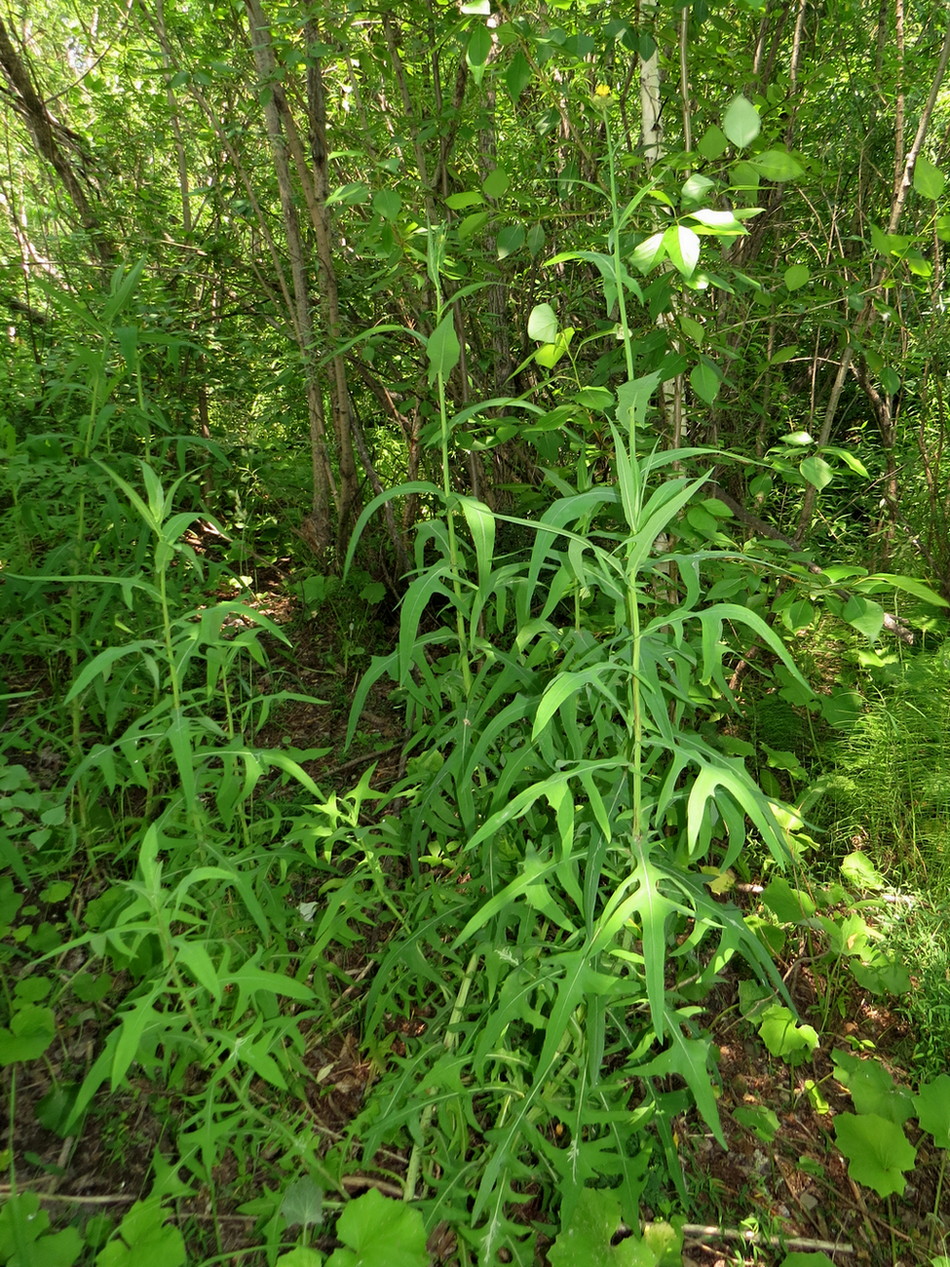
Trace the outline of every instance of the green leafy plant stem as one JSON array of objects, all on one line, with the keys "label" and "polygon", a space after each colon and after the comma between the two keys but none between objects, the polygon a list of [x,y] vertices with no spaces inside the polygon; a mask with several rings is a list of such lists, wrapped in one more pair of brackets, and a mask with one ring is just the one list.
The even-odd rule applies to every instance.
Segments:
[{"label": "green leafy plant stem", "polygon": [[931,1222],[929,1237],[929,1246],[930,1253],[934,1250],[939,1227],[939,1213],[941,1209],[941,1199],[945,1178],[949,1153],[946,1149],[940,1149],[940,1163],[933,1206],[934,1218]]},{"label": "green leafy plant stem", "polygon": [[[473,683],[471,666],[468,654],[463,610],[461,576],[462,568],[455,525],[455,512],[452,501],[450,454],[449,450],[451,429],[448,414],[445,374],[440,366],[437,375],[437,386],[440,426],[441,469],[443,490],[446,504],[446,523],[452,588],[456,599],[455,618],[460,650],[460,669],[467,699],[471,696]],[[445,232],[443,226],[430,226],[427,240],[428,272],[434,288],[436,303],[436,330],[440,327],[447,311],[443,301],[440,278],[444,252]]]},{"label": "green leafy plant stem", "polygon": [[[630,714],[632,721],[628,768],[630,785],[634,855],[638,852],[643,830],[643,720],[640,684],[641,670],[641,635],[640,604],[635,571],[628,575],[626,605],[631,637],[631,669],[628,686]],[[619,207],[616,173],[615,147],[606,108],[604,112],[610,192],[614,266],[617,289],[617,301],[628,382],[632,381],[635,375],[632,342],[628,326],[625,291],[623,282],[624,270],[620,247],[622,223]],[[636,463],[636,413],[631,408],[628,413],[628,442],[631,465]]]},{"label": "green leafy plant stem", "polygon": [[[617,299],[619,320],[622,333],[626,368],[628,381],[635,377],[633,350],[627,320],[626,300],[622,280],[625,272],[621,254],[621,234],[623,218],[620,214],[616,174],[615,148],[609,118],[605,107],[604,115],[610,195],[612,230],[612,250],[617,288]],[[631,452],[635,441],[635,424],[631,414]],[[639,192],[635,201],[639,202],[646,193],[646,188]]]},{"label": "green leafy plant stem", "polygon": [[[163,898],[161,880],[162,862],[150,854],[147,844],[142,843],[141,866],[145,880],[144,891],[151,907],[168,980],[172,985],[200,1049],[213,1058],[216,1048],[209,1038],[191,999],[191,993],[179,967],[175,944]],[[278,1131],[294,1152],[302,1152],[297,1132],[280,1118],[257,1106],[251,1099],[246,1088],[230,1071],[222,1070],[220,1078],[251,1121],[255,1120],[269,1132]],[[337,1189],[337,1184],[324,1169],[320,1178],[329,1186]]]},{"label": "green leafy plant stem", "polygon": [[[454,1049],[458,1046],[458,1032],[457,1027],[462,1018],[475,973],[482,956],[480,949],[470,957],[461,983],[456,998],[443,1040],[443,1045],[448,1052]],[[408,1201],[414,1199],[421,1171],[422,1151],[422,1144],[435,1112],[435,1104],[431,1103],[425,1107],[421,1116],[420,1140],[416,1142],[410,1155],[403,1191],[403,1200]]]}]

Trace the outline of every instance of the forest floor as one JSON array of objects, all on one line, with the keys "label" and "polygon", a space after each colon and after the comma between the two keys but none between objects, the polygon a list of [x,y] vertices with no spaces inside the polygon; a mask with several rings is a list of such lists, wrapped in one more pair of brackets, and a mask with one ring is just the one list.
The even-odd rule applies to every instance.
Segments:
[{"label": "forest floor", "polygon": [[[724,1151],[693,1116],[679,1122],[674,1132],[683,1187],[667,1191],[658,1219],[686,1210],[684,1263],[700,1267],[782,1263],[785,1250],[826,1251],[836,1263],[929,1264],[950,1221],[950,1190],[942,1191],[939,1157],[920,1140],[917,1163],[903,1196],[883,1199],[853,1181],[833,1139],[835,1116],[850,1109],[851,1098],[835,1079],[831,1050],[872,1050],[899,1080],[912,1061],[914,1038],[902,1016],[856,987],[838,993],[818,1053],[795,1069],[772,1056],[739,1013],[735,982],[720,987],[705,1017],[719,1073],[721,1118],[729,1147]],[[117,1216],[148,1192],[153,1165],[175,1120],[175,1094],[152,1084],[144,1074],[96,1101],[80,1136],[64,1140],[45,1127],[51,1095],[80,1078],[101,1046],[100,1022],[91,1008],[71,1025],[58,1057],[29,1065],[16,1082],[11,1137],[15,1142],[17,1185],[40,1192],[47,1209],[60,1215],[110,1213]],[[381,688],[372,694],[353,753],[343,753],[350,699],[368,655],[362,647],[353,650],[353,627],[343,628],[331,617],[307,618],[286,591],[279,568],[256,578],[258,608],[291,634],[293,653],[275,644],[271,687],[314,697],[282,705],[256,740],[264,747],[330,750],[307,771],[323,789],[344,790],[372,766],[374,783],[382,787],[397,777],[403,731],[401,716]],[[316,1129],[338,1138],[358,1109],[373,1076],[356,1029],[315,1043],[312,1116]],[[239,1208],[267,1185],[266,1163],[260,1174],[220,1170],[216,1192],[181,1197],[178,1215],[211,1244],[211,1226],[216,1227],[217,1245],[243,1264],[253,1264],[256,1217]],[[829,983],[813,973],[807,958],[791,956],[779,964],[802,1018],[816,1022]],[[455,1262],[451,1240],[431,1244],[434,1265]],[[755,1130],[735,1121],[737,1108],[764,1113]],[[393,631],[366,625],[365,637],[382,646]],[[58,911],[37,899],[38,918],[56,921]],[[262,1086],[260,1095],[278,1112],[273,1089]],[[755,905],[754,884],[737,899]],[[70,893],[70,902],[83,902],[82,891]],[[348,639],[352,650],[344,657],[340,648]]]}]

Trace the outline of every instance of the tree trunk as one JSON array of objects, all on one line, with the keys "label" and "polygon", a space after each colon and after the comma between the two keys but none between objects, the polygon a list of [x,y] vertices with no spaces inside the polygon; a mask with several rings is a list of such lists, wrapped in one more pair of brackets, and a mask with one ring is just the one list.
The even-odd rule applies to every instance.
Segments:
[{"label": "tree trunk", "polygon": [[82,183],[57,138],[60,127],[50,113],[36,86],[31,70],[14,47],[6,27],[0,17],[0,71],[6,80],[17,111],[25,123],[39,155],[52,166],[66,191],[93,246],[99,262],[106,269],[114,266],[116,253],[115,246],[104,229],[100,218],[87,197]]},{"label": "tree trunk", "polygon": [[330,471],[326,447],[326,430],[322,386],[319,377],[308,288],[308,272],[305,250],[295,203],[288,153],[288,140],[282,127],[277,66],[269,28],[258,0],[244,0],[250,21],[253,54],[264,100],[264,117],[278,184],[283,222],[291,268],[293,299],[292,321],[303,367],[310,428],[313,493],[311,511],[301,527],[301,534],[317,553],[321,553],[334,541]]}]

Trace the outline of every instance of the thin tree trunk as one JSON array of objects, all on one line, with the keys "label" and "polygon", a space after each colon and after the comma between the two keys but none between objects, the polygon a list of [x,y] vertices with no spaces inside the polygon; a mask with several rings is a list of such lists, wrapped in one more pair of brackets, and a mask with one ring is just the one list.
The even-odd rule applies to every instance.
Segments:
[{"label": "thin tree trunk", "polygon": [[[950,59],[950,25],[948,23],[930,90],[922,111],[914,139],[904,158],[903,168],[895,179],[895,186],[887,229],[888,234],[896,233],[913,179],[914,168],[928,131],[937,99]],[[818,440],[819,448],[827,445],[831,437],[843,386],[855,356],[855,340],[850,340],[844,349],[832,387]],[[889,263],[883,258],[875,268],[863,307],[854,324],[854,334],[858,338],[873,325],[877,317],[877,311],[873,303]],[[813,485],[807,485],[795,539],[800,544],[806,535],[814,513],[817,491]],[[903,138],[897,138],[895,143],[898,153],[903,144]],[[896,0],[899,8],[903,0]]]},{"label": "thin tree trunk", "polygon": [[105,231],[100,218],[87,197],[81,181],[57,139],[57,126],[35,84],[32,72],[15,48],[6,27],[0,17],[0,71],[7,82],[18,112],[24,121],[39,155],[52,166],[68,195],[93,246],[99,262],[105,268],[113,267],[116,255],[115,246]]},{"label": "thin tree trunk", "polygon": [[[327,122],[323,77],[319,57],[308,59],[307,76],[310,147],[313,166],[312,187],[304,170],[299,173],[305,189],[312,188],[314,197],[308,199],[311,222],[315,234],[320,271],[320,289],[326,329],[331,345],[338,348],[342,338],[339,292],[333,256],[330,215],[327,201],[329,194]],[[353,446],[353,423],[344,356],[336,351],[331,363],[333,415],[339,467],[338,520],[338,546],[342,550],[353,524],[359,495],[359,485]],[[320,33],[312,20],[306,27],[307,40],[312,48],[320,43]],[[298,144],[292,118],[287,119],[287,128],[297,155]],[[297,160],[304,167],[302,152]]]},{"label": "thin tree trunk", "polygon": [[263,109],[278,185],[284,228],[291,268],[293,299],[292,320],[304,370],[310,430],[313,494],[311,512],[301,528],[301,534],[318,553],[322,553],[333,541],[330,473],[326,447],[326,429],[322,389],[317,369],[305,250],[297,213],[288,158],[288,142],[283,130],[278,102],[277,67],[269,28],[258,0],[245,0],[251,28],[251,42],[258,78],[267,87]]}]

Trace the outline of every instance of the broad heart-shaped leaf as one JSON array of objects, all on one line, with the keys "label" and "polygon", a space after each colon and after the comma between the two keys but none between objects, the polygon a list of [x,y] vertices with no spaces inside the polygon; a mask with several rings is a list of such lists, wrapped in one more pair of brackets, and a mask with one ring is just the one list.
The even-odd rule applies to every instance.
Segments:
[{"label": "broad heart-shaped leaf", "polygon": [[290,1184],[284,1193],[279,1213],[288,1229],[298,1225],[304,1227],[312,1225],[319,1226],[323,1220],[323,1190],[318,1187],[310,1177],[303,1177]]},{"label": "broad heart-shaped leaf", "polygon": [[183,1238],[178,1228],[164,1222],[169,1215],[158,1200],[150,1199],[133,1205],[120,1224],[116,1239],[111,1240],[96,1258],[96,1267],[184,1267],[187,1258]]},{"label": "broad heart-shaped leaf", "polygon": [[795,1017],[786,1006],[775,1004],[764,1011],[758,1031],[769,1051],[794,1066],[801,1063],[812,1055],[819,1045],[818,1033],[810,1026],[797,1023]]},{"label": "broad heart-shaped leaf", "polygon": [[761,128],[761,121],[755,107],[744,96],[740,95],[735,98],[727,109],[722,122],[723,131],[731,143],[740,149],[749,145],[758,135]]},{"label": "broad heart-shaped leaf", "polygon": [[906,1091],[895,1084],[890,1074],[877,1060],[860,1058],[844,1051],[834,1051],[835,1076],[849,1089],[856,1111],[861,1114],[875,1114],[899,1126],[903,1125],[913,1113],[910,1097]]},{"label": "broad heart-shaped leaf", "polygon": [[836,1118],[835,1127],[838,1148],[849,1161],[848,1174],[855,1180],[871,1188],[883,1197],[896,1193],[903,1194],[906,1184],[903,1172],[913,1169],[916,1158],[916,1150],[909,1142],[900,1126],[876,1114],[841,1114]]},{"label": "broad heart-shaped leaf", "polygon": [[0,1068],[19,1062],[34,1060],[44,1053],[52,1043],[55,1036],[55,1018],[51,1009],[30,1004],[14,1012],[9,1029],[0,1029]]},{"label": "broad heart-shaped leaf", "polygon": [[427,341],[427,354],[429,362],[429,375],[430,383],[434,383],[437,377],[448,378],[460,360],[461,348],[455,329],[453,312],[447,312]]},{"label": "broad heart-shaped leaf", "polygon": [[323,1256],[315,1249],[305,1246],[298,1246],[276,1259],[276,1267],[321,1267],[324,1262]]},{"label": "broad heart-shaped leaf", "polygon": [[885,878],[877,869],[865,853],[854,851],[845,857],[841,863],[839,868],[842,875],[850,884],[861,890],[868,891],[881,891],[887,887],[887,882]]},{"label": "broad heart-shaped leaf", "polygon": [[337,1221],[336,1234],[347,1248],[336,1250],[327,1261],[327,1267],[428,1267],[429,1257],[426,1248],[426,1234],[421,1212],[406,1203],[385,1198],[374,1188],[348,1203]]},{"label": "broad heart-shaped leaf", "polygon": [[832,1260],[822,1252],[794,1252],[787,1255],[782,1262],[781,1267],[836,1267]]},{"label": "broad heart-shaped leaf", "polygon": [[898,995],[909,992],[911,985],[910,973],[905,965],[880,952],[864,962],[849,958],[848,964],[849,970],[857,982],[864,988],[877,995],[891,994]]},{"label": "broad heart-shaped leaf", "polygon": [[733,1117],[738,1123],[754,1133],[763,1142],[770,1143],[774,1140],[779,1130],[779,1120],[774,1111],[763,1105],[739,1106],[733,1111]]},{"label": "broad heart-shaped leaf", "polygon": [[784,877],[777,877],[762,891],[762,901],[776,916],[781,923],[799,923],[809,919],[815,914],[816,904],[807,893],[792,887]]},{"label": "broad heart-shaped leaf", "polygon": [[593,1189],[585,1187],[578,1200],[568,1224],[562,1228],[554,1244],[548,1252],[548,1260],[552,1267],[628,1267],[656,1267],[658,1260],[653,1250],[636,1236],[626,1237],[614,1245],[613,1239],[622,1224],[621,1205],[610,1189]]},{"label": "broad heart-shaped leaf", "polygon": [[933,1082],[922,1085],[918,1094],[912,1098],[920,1126],[932,1136],[937,1146],[944,1149],[950,1149],[950,1075],[941,1074]]}]

